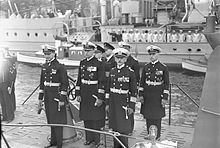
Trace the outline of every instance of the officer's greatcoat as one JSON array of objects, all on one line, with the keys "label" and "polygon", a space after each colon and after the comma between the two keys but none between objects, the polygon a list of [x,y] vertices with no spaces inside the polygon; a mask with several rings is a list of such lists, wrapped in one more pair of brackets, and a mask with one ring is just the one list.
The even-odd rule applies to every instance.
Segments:
[{"label": "officer's greatcoat", "polygon": [[[14,119],[15,103],[15,98],[13,98],[12,94],[15,94],[13,93],[14,89],[14,83],[16,75],[16,67],[12,58],[4,58],[0,64],[0,102],[2,110],[2,113],[3,119],[1,120],[10,121]],[[9,86],[12,90],[11,94],[9,94],[8,88]]]},{"label": "officer's greatcoat", "polygon": [[[63,102],[67,103],[67,100],[61,97],[61,93],[63,96],[67,91],[68,85],[69,85],[68,81],[67,72],[65,66],[61,64],[55,59],[52,62],[44,64],[42,68],[40,80],[40,91],[42,91],[44,95],[45,110],[46,112],[47,120],[49,124],[59,123],[61,124],[65,124],[67,123],[66,114],[66,110],[65,106],[60,107],[60,111],[58,111],[58,102],[53,99],[57,99]],[[63,91],[64,94],[62,94]]]},{"label": "officer's greatcoat", "polygon": [[137,92],[137,84],[135,74],[133,70],[127,66],[125,66],[120,69],[116,68],[116,67],[111,70],[110,73],[110,78],[108,84],[107,94],[109,94],[109,101],[108,99],[109,105],[109,127],[113,129],[115,131],[117,131],[121,133],[128,134],[131,130],[131,118],[128,114],[128,119],[126,119],[126,113],[125,109],[122,108],[124,107],[128,107],[134,109],[136,100],[133,100],[136,98]]},{"label": "officer's greatcoat", "polygon": [[95,106],[96,98],[96,97],[99,99],[104,100],[104,89],[105,77],[104,64],[96,58],[92,57],[91,59],[83,59],[80,63],[79,69],[78,72],[78,77],[76,85],[76,96],[81,96],[80,109],[79,115],[82,120],[100,120],[105,119],[105,108],[104,103],[99,107]]},{"label": "officer's greatcoat", "polygon": [[[168,70],[167,66],[166,66],[158,61],[155,64],[151,63],[146,64],[143,68],[142,74],[141,77],[140,86],[139,91],[140,89],[139,95],[144,97],[144,103],[141,109],[141,113],[143,114],[145,118],[150,119],[157,119],[161,118],[165,116],[165,109],[166,108],[162,107],[161,102],[162,98],[167,99],[168,92],[169,88],[169,77]],[[164,97],[166,94],[166,98]]]}]

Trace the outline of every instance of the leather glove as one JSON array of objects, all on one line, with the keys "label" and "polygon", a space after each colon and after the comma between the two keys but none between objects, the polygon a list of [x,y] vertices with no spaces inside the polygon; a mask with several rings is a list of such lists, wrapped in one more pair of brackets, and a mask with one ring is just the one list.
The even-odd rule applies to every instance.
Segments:
[{"label": "leather glove", "polygon": [[76,96],[76,100],[79,102],[81,102],[81,96]]},{"label": "leather glove", "polygon": [[98,99],[97,99],[95,103],[95,106],[100,107],[102,105],[103,101],[104,100]]}]

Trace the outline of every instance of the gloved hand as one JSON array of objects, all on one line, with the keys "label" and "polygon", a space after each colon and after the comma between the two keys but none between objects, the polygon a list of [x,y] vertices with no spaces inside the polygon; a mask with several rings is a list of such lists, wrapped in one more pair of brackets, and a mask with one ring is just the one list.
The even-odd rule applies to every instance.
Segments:
[{"label": "gloved hand", "polygon": [[40,114],[43,108],[43,100],[39,100],[38,105],[38,114]]},{"label": "gloved hand", "polygon": [[59,102],[64,102],[60,104],[63,104],[62,107],[64,104],[63,103],[67,102],[65,103],[69,102],[67,100],[67,96],[66,95],[62,95],[61,93],[59,100]]},{"label": "gloved hand", "polygon": [[64,106],[65,102],[61,101],[59,101],[59,105],[60,107]]},{"label": "gloved hand", "polygon": [[138,98],[137,96],[137,102],[139,102],[144,103],[144,99],[143,96],[139,96]]},{"label": "gloved hand", "polygon": [[128,108],[127,110],[128,114],[129,115],[135,112],[134,111],[132,108]]},{"label": "gloved hand", "polygon": [[168,100],[168,94],[164,93],[162,99],[167,100]]},{"label": "gloved hand", "polygon": [[100,107],[102,105],[103,101],[104,100],[98,99],[96,99],[95,106]]},{"label": "gloved hand", "polygon": [[162,107],[165,107],[166,104],[168,104],[168,100],[162,99],[161,102]]},{"label": "gloved hand", "polygon": [[106,113],[109,113],[109,105],[106,105],[105,109]]},{"label": "gloved hand", "polygon": [[11,94],[12,92],[12,88],[10,87],[8,87],[8,93]]},{"label": "gloved hand", "polygon": [[81,96],[76,96],[76,100],[79,102],[81,102]]}]

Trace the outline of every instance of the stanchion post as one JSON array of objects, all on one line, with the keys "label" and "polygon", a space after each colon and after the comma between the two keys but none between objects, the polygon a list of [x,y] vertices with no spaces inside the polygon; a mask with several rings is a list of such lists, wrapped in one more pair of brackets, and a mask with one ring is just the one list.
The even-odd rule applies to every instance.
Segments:
[{"label": "stanchion post", "polygon": [[169,125],[171,125],[171,97],[172,99],[171,94],[171,92],[172,88],[171,90],[172,84],[173,83],[170,83],[169,92]]}]

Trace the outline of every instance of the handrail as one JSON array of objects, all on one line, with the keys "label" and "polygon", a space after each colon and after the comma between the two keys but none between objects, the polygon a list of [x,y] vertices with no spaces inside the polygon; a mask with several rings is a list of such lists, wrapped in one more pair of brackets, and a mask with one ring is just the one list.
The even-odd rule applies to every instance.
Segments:
[{"label": "handrail", "polygon": [[215,112],[207,109],[203,106],[201,110],[207,113],[215,115],[220,116],[220,113]]},{"label": "handrail", "polygon": [[92,132],[94,132],[107,135],[111,136],[118,141],[120,145],[124,148],[126,148],[122,142],[116,137],[121,135],[121,134],[117,132],[108,132],[96,130],[82,127],[78,126],[69,125],[61,124],[3,124],[2,122],[2,126],[8,126],[27,127],[42,126],[47,126],[52,127],[50,126],[61,127],[65,127],[77,129],[84,130]]},{"label": "handrail", "polygon": [[169,99],[170,97],[169,102],[169,119],[168,124],[171,125],[171,101],[172,103],[171,98],[172,100],[171,93],[171,89],[172,85],[175,86],[189,98],[189,100],[193,102],[197,107],[198,108],[199,108],[199,104],[197,103],[196,102],[193,98],[182,89],[179,85],[174,83],[170,83],[169,91],[170,91]]},{"label": "handrail", "polygon": [[191,101],[198,107],[196,108],[199,108],[199,104],[188,94],[177,84],[171,83],[171,85],[173,85],[177,87],[178,89],[179,87],[179,90],[185,94],[190,100]]},{"label": "handrail", "polygon": [[[104,131],[96,130],[92,129],[79,126],[70,125],[62,124],[6,124],[2,123],[2,126],[6,126],[23,127],[28,127],[43,126],[47,126],[52,127],[50,126],[61,127],[65,127],[72,128],[76,129],[89,131],[111,136],[118,141],[120,145],[124,148],[126,148],[122,142],[116,137],[120,136],[125,137],[133,139],[145,141],[151,142],[153,141],[149,140],[146,139],[133,136],[131,136],[119,133],[120,132],[110,131]],[[154,141],[155,143],[159,143],[165,146],[171,146],[171,145],[164,143],[160,143],[160,141]]]}]

